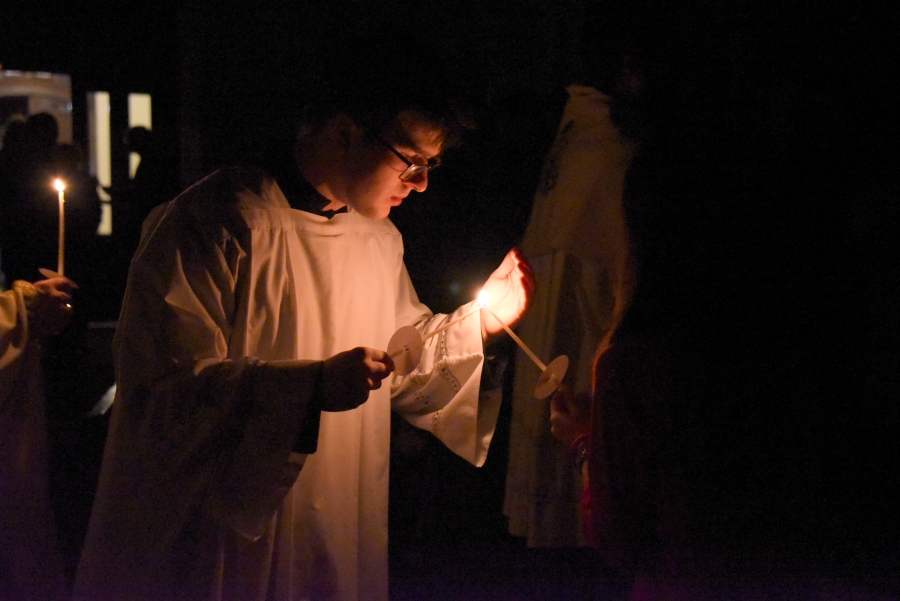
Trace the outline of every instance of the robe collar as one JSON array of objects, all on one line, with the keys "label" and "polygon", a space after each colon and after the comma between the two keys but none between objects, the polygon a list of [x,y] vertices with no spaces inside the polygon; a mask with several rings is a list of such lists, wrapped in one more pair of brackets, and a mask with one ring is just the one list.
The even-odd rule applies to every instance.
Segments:
[{"label": "robe collar", "polygon": [[292,208],[331,219],[335,215],[348,212],[346,206],[336,210],[323,210],[331,201],[319,193],[303,176],[294,164],[292,169],[287,169],[275,177],[278,184]]}]

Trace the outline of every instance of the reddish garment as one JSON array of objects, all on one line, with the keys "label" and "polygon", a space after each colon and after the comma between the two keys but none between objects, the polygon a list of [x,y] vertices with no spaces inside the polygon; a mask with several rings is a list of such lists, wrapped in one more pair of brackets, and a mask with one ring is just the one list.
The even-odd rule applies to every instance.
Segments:
[{"label": "reddish garment", "polygon": [[628,574],[648,570],[680,571],[686,567],[685,520],[686,487],[680,464],[687,441],[678,439],[677,397],[671,384],[669,360],[661,344],[638,336],[617,333],[612,343],[599,353],[595,362],[595,376],[588,460],[589,481],[582,500],[586,533],[592,543],[611,566]]}]

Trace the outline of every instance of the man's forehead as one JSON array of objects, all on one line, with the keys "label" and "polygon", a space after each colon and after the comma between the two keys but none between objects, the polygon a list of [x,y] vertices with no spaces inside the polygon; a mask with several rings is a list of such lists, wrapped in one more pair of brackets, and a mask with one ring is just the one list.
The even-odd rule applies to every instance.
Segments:
[{"label": "man's forehead", "polygon": [[417,150],[430,157],[441,153],[445,133],[443,128],[420,114],[411,111],[407,111],[400,114],[391,125],[386,128],[386,132],[391,136],[398,145],[404,145]]}]

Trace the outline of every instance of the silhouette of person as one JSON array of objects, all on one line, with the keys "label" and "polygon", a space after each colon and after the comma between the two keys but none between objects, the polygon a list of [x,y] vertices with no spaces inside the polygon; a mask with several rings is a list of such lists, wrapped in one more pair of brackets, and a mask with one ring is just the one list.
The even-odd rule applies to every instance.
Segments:
[{"label": "silhouette of person", "polygon": [[53,161],[58,135],[58,126],[54,117],[48,113],[39,113],[28,117],[25,123],[21,147],[22,155],[21,161],[15,161],[16,172],[8,179],[6,205],[4,217],[4,241],[3,270],[8,281],[19,279],[29,281],[36,278],[40,267],[55,268],[58,246],[58,205],[53,184]]},{"label": "silhouette of person", "polygon": [[152,131],[141,125],[129,129],[123,137],[123,141],[128,150],[139,155],[140,159],[132,179],[123,187],[111,190],[114,214],[113,219],[113,232],[115,237],[120,240],[124,258],[129,261],[137,247],[143,222],[154,207],[173,198],[180,191],[174,156],[170,149],[164,146]]}]

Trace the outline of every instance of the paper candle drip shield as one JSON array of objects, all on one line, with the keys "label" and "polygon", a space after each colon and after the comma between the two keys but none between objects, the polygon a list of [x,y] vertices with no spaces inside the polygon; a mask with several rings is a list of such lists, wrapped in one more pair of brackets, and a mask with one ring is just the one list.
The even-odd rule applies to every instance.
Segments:
[{"label": "paper candle drip shield", "polygon": [[539,399],[543,399],[554,393],[560,385],[568,369],[569,360],[566,355],[560,355],[548,364],[537,381],[534,393],[535,397]]},{"label": "paper candle drip shield", "polygon": [[403,376],[407,375],[413,371],[421,359],[423,351],[423,340],[418,330],[412,326],[403,326],[396,331],[388,344],[387,351],[394,361],[394,374]]}]

